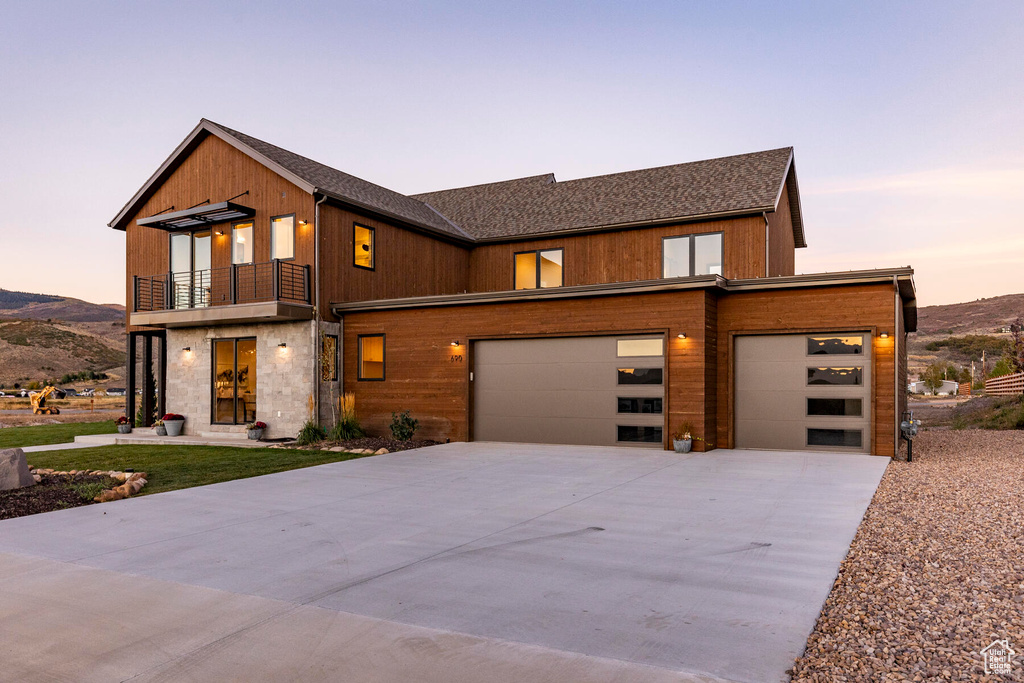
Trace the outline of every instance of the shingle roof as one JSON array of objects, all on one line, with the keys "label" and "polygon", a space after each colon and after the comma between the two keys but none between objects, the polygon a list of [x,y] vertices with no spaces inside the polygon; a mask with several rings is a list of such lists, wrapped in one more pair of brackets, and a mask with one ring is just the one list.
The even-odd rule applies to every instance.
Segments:
[{"label": "shingle roof", "polygon": [[217,123],[206,121],[303,179],[318,189],[339,199],[348,200],[370,209],[465,239],[471,237],[422,202],[330,167]]},{"label": "shingle roof", "polygon": [[793,149],[785,148],[675,165],[558,182],[550,174],[491,184],[412,195],[416,199],[426,202],[478,239],[505,238],[627,224],[755,211],[773,211],[789,170]]},{"label": "shingle roof", "polygon": [[113,220],[109,225],[123,230],[133,210],[149,197],[206,135],[214,134],[280,173],[310,193],[319,192],[335,199],[466,242],[523,238],[569,231],[579,231],[625,225],[698,219],[774,210],[787,177],[796,246],[805,246],[792,147],[721,158],[559,182],[550,174],[407,196],[343,172],[204,118]]}]

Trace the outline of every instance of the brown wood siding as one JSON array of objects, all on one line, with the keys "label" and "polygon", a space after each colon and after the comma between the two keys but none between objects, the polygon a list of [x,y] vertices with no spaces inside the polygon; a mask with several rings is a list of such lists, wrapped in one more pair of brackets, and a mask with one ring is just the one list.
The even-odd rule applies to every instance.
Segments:
[{"label": "brown wood siding", "polygon": [[[843,331],[867,329],[873,332],[892,330],[894,318],[894,299],[891,285],[859,285],[850,286],[734,293],[720,299],[718,303],[718,349],[717,414],[718,446],[733,448],[733,338],[739,334],[788,334],[817,331]],[[892,456],[894,452],[894,426],[896,399],[893,385],[894,371],[894,338],[883,339],[873,336],[873,415],[872,454]]]},{"label": "brown wood siding", "polygon": [[[249,194],[237,199],[238,203],[255,209],[254,224],[254,261],[263,262],[270,260],[270,217],[295,213],[295,264],[311,265],[313,261],[313,230],[314,206],[312,196],[215,136],[207,136],[128,221],[126,229],[127,272],[126,301],[129,317],[134,303],[132,289],[133,275],[146,276],[167,273],[169,268],[169,233],[163,230],[135,225],[137,219],[151,216],[169,209],[183,210],[208,200],[212,203],[224,201],[248,190]],[[231,263],[230,222],[213,227],[225,231],[223,236],[214,235],[211,247],[212,268],[228,267]],[[129,326],[128,332],[146,328]],[[307,226],[298,225],[301,220],[309,221]]]},{"label": "brown wood siding", "polygon": [[787,182],[783,188],[779,204],[775,212],[767,214],[769,229],[769,277],[795,275],[795,243]]},{"label": "brown wood siding", "polygon": [[[468,290],[469,252],[467,248],[377,220],[368,218],[335,206],[324,204],[320,208],[321,232],[321,269],[322,315],[330,317],[329,303],[461,293]],[[354,242],[353,227],[355,223],[374,228],[374,271],[354,266]]]},{"label": "brown wood siding", "polygon": [[469,292],[513,290],[514,254],[523,251],[554,248],[564,248],[563,278],[566,286],[658,279],[662,277],[662,238],[668,236],[720,232],[724,233],[724,277],[731,279],[762,277],[765,272],[764,218],[759,216],[663,227],[635,229],[477,246],[470,254]]},{"label": "brown wood siding", "polygon": [[[703,322],[708,294],[700,291],[586,299],[545,301],[345,314],[344,321],[344,367],[345,391],[355,392],[357,417],[372,434],[385,434],[393,411],[409,410],[421,422],[421,438],[464,440],[470,439],[470,391],[469,374],[472,360],[468,342],[472,339],[554,336],[589,336],[632,333],[665,333],[667,341],[666,438],[684,421],[705,425],[706,396],[706,371],[705,336],[707,329]],[[357,340],[359,335],[386,333],[386,381],[370,382],[357,380]],[[459,349],[450,345],[453,339],[461,342]],[[688,336],[684,341],[676,337],[682,331]],[[460,363],[452,360],[457,354],[464,358]]]},{"label": "brown wood siding", "polygon": [[718,317],[719,295],[709,290],[705,295],[704,352],[704,404],[703,429],[697,434],[711,443],[702,444],[701,451],[716,447],[718,442],[717,433],[718,416],[717,411],[719,397],[717,393],[718,359],[719,340],[718,335]]}]

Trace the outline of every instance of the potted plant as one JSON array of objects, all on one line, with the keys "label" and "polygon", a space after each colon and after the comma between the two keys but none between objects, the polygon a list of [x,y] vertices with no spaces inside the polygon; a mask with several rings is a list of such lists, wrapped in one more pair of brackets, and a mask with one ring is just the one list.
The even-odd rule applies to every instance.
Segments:
[{"label": "potted plant", "polygon": [[163,420],[158,419],[154,423],[154,431],[157,436],[167,436],[167,431],[166,427],[164,424]]},{"label": "potted plant", "polygon": [[178,414],[168,413],[163,416],[162,420],[168,436],[179,436],[181,433],[185,419],[185,417]]},{"label": "potted plant", "polygon": [[267,428],[267,423],[260,421],[255,421],[247,424],[246,426],[248,439],[253,440],[262,440],[264,432]]},{"label": "potted plant", "polygon": [[128,434],[132,432],[133,425],[130,420],[125,414],[114,420],[119,434]]},{"label": "potted plant", "polygon": [[678,453],[690,453],[692,446],[692,433],[693,427],[690,422],[683,422],[672,436],[674,450]]}]

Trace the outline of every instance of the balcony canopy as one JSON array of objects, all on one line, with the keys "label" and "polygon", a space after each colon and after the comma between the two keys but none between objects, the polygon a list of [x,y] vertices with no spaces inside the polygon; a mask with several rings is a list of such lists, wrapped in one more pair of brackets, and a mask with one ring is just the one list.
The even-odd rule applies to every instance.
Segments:
[{"label": "balcony canopy", "polygon": [[160,214],[138,220],[137,225],[157,228],[170,231],[197,228],[240,219],[249,218],[255,215],[255,210],[246,206],[227,201],[214,204],[208,204],[184,210]]}]

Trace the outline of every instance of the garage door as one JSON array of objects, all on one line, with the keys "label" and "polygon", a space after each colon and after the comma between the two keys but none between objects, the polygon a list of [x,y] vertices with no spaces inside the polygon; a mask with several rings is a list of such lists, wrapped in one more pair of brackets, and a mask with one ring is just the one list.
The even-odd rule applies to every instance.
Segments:
[{"label": "garage door", "polygon": [[664,335],[588,337],[478,341],[473,344],[473,439],[483,441],[664,447]]},{"label": "garage door", "polygon": [[745,336],[735,338],[735,434],[737,448],[791,450],[831,450],[861,452],[870,452],[871,335],[867,332],[795,335]]}]

